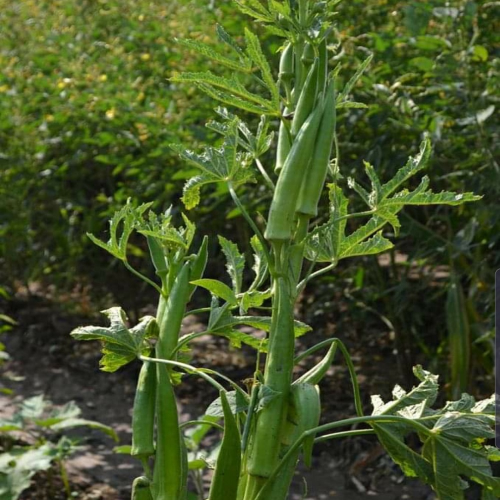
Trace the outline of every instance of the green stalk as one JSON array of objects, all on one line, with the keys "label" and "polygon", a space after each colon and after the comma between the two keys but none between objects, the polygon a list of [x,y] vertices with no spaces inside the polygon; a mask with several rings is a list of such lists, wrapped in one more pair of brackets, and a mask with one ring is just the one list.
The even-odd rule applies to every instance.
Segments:
[{"label": "green stalk", "polygon": [[[289,280],[280,265],[275,279],[272,318],[269,343],[269,349],[264,376],[264,385],[277,394],[262,410],[258,416],[255,429],[249,447],[249,455],[247,469],[249,475],[245,500],[252,500],[261,488],[278,464],[281,445],[281,432],[286,416],[288,397],[292,380],[294,345],[293,297]],[[282,244],[274,243],[275,257],[280,264],[284,260],[278,259]]]},{"label": "green stalk", "polygon": [[[155,500],[179,500],[182,496],[185,486],[183,478],[187,466],[179,424],[176,400],[171,380],[170,367],[158,363],[156,367],[157,377],[157,432],[155,462],[152,489]],[[156,345],[156,356],[161,359],[168,360],[177,344],[182,321],[190,293],[189,280],[190,271],[187,262],[176,277],[167,301],[162,295],[158,309],[157,320],[160,328],[158,341]]]}]

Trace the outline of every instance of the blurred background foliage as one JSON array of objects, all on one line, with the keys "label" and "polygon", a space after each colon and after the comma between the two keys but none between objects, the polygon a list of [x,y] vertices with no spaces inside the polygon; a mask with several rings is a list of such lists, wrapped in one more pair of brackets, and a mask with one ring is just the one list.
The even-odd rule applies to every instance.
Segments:
[{"label": "blurred background foliage", "polygon": [[[84,236],[87,231],[102,235],[108,218],[129,196],[139,201],[155,201],[157,210],[172,204],[179,208],[183,181],[190,173],[167,147],[170,142],[182,142],[195,148],[212,137],[204,125],[213,116],[213,102],[191,87],[178,88],[167,80],[174,70],[205,70],[211,63],[174,43],[175,36],[215,41],[214,28],[217,21],[238,38],[249,20],[237,12],[230,0],[155,1],[147,0],[0,0],[0,283],[11,293],[36,281],[62,291],[89,286],[95,299],[110,293],[126,307],[139,307],[137,285]],[[410,375],[409,367],[417,361],[425,362],[429,369],[451,374],[466,370],[466,380],[450,377],[451,389],[459,392],[475,380],[490,386],[493,361],[493,286],[495,269],[500,267],[500,170],[498,159],[499,66],[497,37],[500,3],[472,1],[352,0],[340,3],[331,66],[342,63],[341,79],[349,78],[369,53],[375,53],[371,65],[353,94],[370,108],[345,110],[339,116],[340,162],[343,176],[362,173],[362,160],[369,160],[386,179],[416,151],[424,134],[430,134],[435,149],[429,173],[437,189],[474,191],[485,196],[481,202],[450,209],[409,210],[396,248],[390,255],[359,260],[325,280],[315,289],[316,309],[335,310],[331,297],[339,296],[350,305],[346,312],[331,315],[337,326],[376,320],[375,327],[391,334],[403,375]],[[217,231],[243,241],[247,236],[224,192],[205,201],[193,218],[202,224],[202,232]],[[281,42],[254,25],[274,63]],[[244,194],[255,210],[264,205],[261,190]],[[145,250],[136,247],[137,258]]]}]

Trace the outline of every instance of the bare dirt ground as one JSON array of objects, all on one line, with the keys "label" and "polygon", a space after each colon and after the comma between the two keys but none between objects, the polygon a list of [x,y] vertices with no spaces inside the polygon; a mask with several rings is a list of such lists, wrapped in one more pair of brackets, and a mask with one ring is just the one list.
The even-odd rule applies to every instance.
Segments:
[{"label": "bare dirt ground", "polygon": [[[75,342],[68,334],[74,327],[84,324],[95,324],[95,317],[71,314],[56,304],[39,297],[28,300],[17,300],[10,304],[8,313],[18,321],[18,326],[2,338],[12,359],[2,367],[2,384],[15,392],[12,396],[0,394],[0,416],[10,414],[21,399],[43,393],[54,404],[63,404],[73,399],[82,409],[84,418],[93,419],[112,426],[120,435],[120,444],[129,444],[131,440],[131,409],[139,366],[132,364],[112,374],[98,371],[99,345]],[[312,471],[300,469],[295,480],[291,499],[320,500],[326,499],[359,500],[374,498],[381,500],[430,500],[435,498],[430,489],[416,481],[405,479],[374,439],[366,437],[316,446]],[[129,456],[115,453],[113,441],[98,431],[78,431],[86,437],[85,448],[67,461],[71,484],[81,500],[126,500],[130,498],[130,483],[142,472],[139,464]],[[363,375],[359,377],[367,409],[369,405],[368,393],[390,391],[397,375],[396,361],[386,338],[380,337],[374,343],[364,342],[364,347],[353,355],[356,366]],[[242,380],[253,372],[254,356],[248,351],[229,348],[224,340],[201,337],[194,345],[193,354],[194,364],[222,370],[235,380]],[[354,412],[347,370],[338,360],[322,387],[322,397],[325,413],[324,422],[352,416]],[[182,419],[196,418],[203,414],[203,410],[215,397],[214,392],[198,379],[187,377],[178,389]],[[56,500],[65,498],[60,480],[52,480],[50,491],[46,474],[37,474],[31,489],[22,496],[23,500]],[[199,318],[188,317],[184,326],[187,332],[201,327]],[[307,340],[307,346],[325,337],[324,331]],[[307,492],[304,496],[304,486],[307,482]],[[376,347],[377,357],[372,356]]]}]

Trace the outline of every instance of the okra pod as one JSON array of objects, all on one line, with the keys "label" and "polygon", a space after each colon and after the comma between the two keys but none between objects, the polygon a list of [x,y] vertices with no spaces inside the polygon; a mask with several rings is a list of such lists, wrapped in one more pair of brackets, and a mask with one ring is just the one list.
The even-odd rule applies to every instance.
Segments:
[{"label": "okra pod", "polygon": [[132,444],[131,455],[146,458],[154,454],[155,449],[154,444],[154,428],[155,416],[156,394],[156,367],[154,363],[146,361],[142,365],[137,385],[134,402],[132,420]]},{"label": "okra pod", "polygon": [[318,93],[324,92],[326,87],[328,72],[328,58],[327,41],[325,37],[320,43],[318,48],[319,52],[319,59],[318,82]]},{"label": "okra pod", "polygon": [[153,500],[153,497],[151,493],[150,484],[150,480],[145,476],[141,476],[136,478],[133,482],[132,489],[132,493],[131,500]]},{"label": "okra pod", "polygon": [[[183,472],[185,468],[185,455],[183,451],[184,444],[179,425],[176,401],[170,375],[170,369],[159,363],[156,367],[157,379],[157,397],[156,401],[157,423],[157,434],[154,470],[152,487],[155,500],[179,500],[185,490],[185,484],[183,484]],[[156,346],[156,354],[158,358],[169,359],[173,350],[177,344],[182,321],[189,295],[190,264],[186,262],[175,279],[168,300],[161,296],[158,313],[159,337]]]},{"label": "okra pod", "polygon": [[297,206],[297,212],[311,216],[316,216],[319,201],[324,185],[329,165],[330,158],[335,135],[336,121],[335,96],[335,89],[334,80],[332,79],[328,86],[324,109],[311,161],[308,166],[307,174],[304,177],[299,196]]},{"label": "okra pod", "polygon": [[[280,172],[284,165],[291,148],[291,143],[290,132],[285,124],[282,120],[279,125],[276,159],[275,172],[278,173]],[[285,107],[284,113],[285,117],[288,111]]]},{"label": "okra pod", "polygon": [[315,59],[314,63],[310,68],[306,80],[302,89],[295,109],[291,127],[292,136],[295,137],[298,133],[304,123],[313,110],[315,105],[317,95],[318,75],[318,68],[319,64],[318,59]]},{"label": "okra pod", "polygon": [[241,442],[239,430],[234,416],[229,405],[225,392],[221,390],[220,395],[224,416],[224,433],[209,494],[209,500],[236,500],[237,498],[240,475],[241,463]]},{"label": "okra pod", "polygon": [[303,125],[294,141],[279,177],[273,199],[271,204],[265,236],[268,240],[290,240],[292,233],[292,228],[297,200],[310,158],[323,112],[323,103],[321,100]]},{"label": "okra pod", "polygon": [[288,43],[283,50],[280,58],[279,71],[279,80],[285,85],[290,84],[294,76],[294,56],[293,45],[290,43]]},{"label": "okra pod", "polygon": [[[190,265],[190,281],[194,281],[202,278],[203,274],[205,270],[208,258],[208,238],[206,235],[203,240],[199,250],[196,256]],[[190,284],[188,294],[190,299],[196,288],[196,286]]]},{"label": "okra pod", "polygon": [[169,359],[172,351],[177,346],[179,333],[184,315],[186,305],[189,299],[190,291],[190,262],[185,262],[175,279],[168,298],[161,297],[158,309],[157,320],[159,327],[159,338],[156,347],[157,357],[165,359]]},{"label": "okra pod", "polygon": [[161,245],[156,238],[148,235],[147,238],[147,243],[149,248],[151,259],[155,268],[156,273],[163,281],[168,273],[168,267],[167,263],[163,249]]}]

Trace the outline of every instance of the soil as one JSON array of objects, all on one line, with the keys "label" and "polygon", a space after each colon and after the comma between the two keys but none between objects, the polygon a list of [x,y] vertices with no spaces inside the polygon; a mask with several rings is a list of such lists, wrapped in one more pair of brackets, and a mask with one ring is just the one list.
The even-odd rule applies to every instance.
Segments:
[{"label": "soil", "polygon": [[[84,418],[96,420],[111,426],[118,432],[121,444],[129,444],[131,440],[131,410],[139,366],[133,363],[112,374],[98,371],[99,347],[96,343],[75,342],[68,334],[76,326],[94,324],[102,320],[93,314],[71,311],[59,300],[52,301],[38,295],[28,298],[17,298],[9,303],[7,313],[18,321],[18,325],[2,338],[12,359],[2,367],[2,384],[13,390],[13,395],[0,394],[0,417],[11,414],[22,399],[42,393],[57,406],[73,400],[81,407]],[[315,447],[312,470],[300,469],[294,481],[291,499],[321,500],[325,499],[348,500],[364,500],[372,497],[381,500],[434,500],[431,490],[417,481],[406,479],[373,438],[369,436],[336,442],[323,443]],[[129,500],[131,480],[142,473],[138,462],[127,455],[114,453],[115,442],[98,431],[84,429],[76,434],[86,437],[83,449],[67,460],[66,464],[75,498],[82,500]],[[346,342],[353,350],[353,360],[358,371],[362,394],[366,395],[380,392],[387,397],[397,378],[397,363],[388,333],[375,331],[359,342],[355,332],[346,332]],[[193,344],[193,357],[197,366],[204,366],[220,370],[235,380],[243,380],[252,373],[255,359],[250,350],[230,348],[224,339],[201,337]],[[338,359],[321,387],[325,422],[353,416],[354,410],[348,372]],[[186,377],[177,390],[182,420],[199,417],[208,403],[215,399],[215,393],[197,378]],[[65,498],[58,472],[35,474],[30,490],[23,493],[22,500],[57,500]],[[323,323],[316,333],[304,336],[300,350],[335,333],[333,326]],[[191,332],[203,327],[202,319],[190,315],[184,323],[184,331]],[[318,321],[301,311],[304,320]],[[369,411],[369,397],[363,401]]]}]

